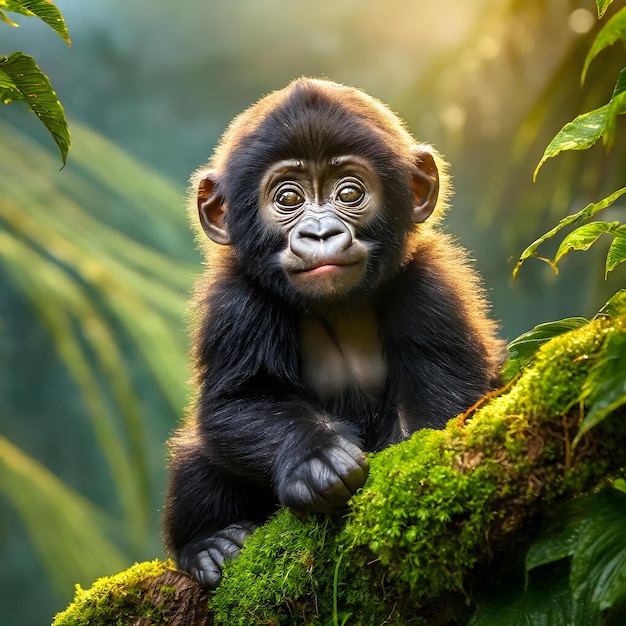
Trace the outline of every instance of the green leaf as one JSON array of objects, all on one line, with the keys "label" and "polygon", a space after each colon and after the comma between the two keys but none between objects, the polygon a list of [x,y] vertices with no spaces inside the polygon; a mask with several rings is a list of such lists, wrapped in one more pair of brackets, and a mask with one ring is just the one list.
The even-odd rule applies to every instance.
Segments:
[{"label": "green leaf", "polygon": [[533,174],[533,181],[535,181],[539,170],[548,159],[558,155],[565,150],[583,150],[588,148],[595,144],[604,132],[608,115],[610,105],[608,104],[599,108],[576,117],[573,121],[566,124],[550,143],[546,149],[542,157]]},{"label": "green leaf", "polygon": [[9,11],[29,16],[36,16],[49,26],[69,45],[72,45],[67,27],[60,11],[51,0],[0,0],[0,9]]},{"label": "green leaf", "polygon": [[[19,23],[18,25],[17,23],[12,21],[3,11],[0,11],[0,21],[2,21],[11,26],[15,27],[19,27]],[[0,0],[0,7],[2,7],[3,6]]]},{"label": "green leaf", "polygon": [[614,0],[596,0],[597,7],[598,13],[598,18],[602,18],[609,6],[613,1]]},{"label": "green leaf", "polygon": [[587,250],[603,233],[614,233],[620,228],[620,222],[616,221],[611,223],[598,221],[584,225],[578,228],[565,237],[561,243],[555,255],[554,262],[556,265],[566,253],[572,250]]},{"label": "green leaf", "polygon": [[591,203],[577,213],[564,218],[552,229],[536,240],[523,251],[513,271],[513,278],[515,279],[523,262],[529,258],[534,257],[549,263],[557,274],[558,272],[556,265],[553,261],[537,256],[537,250],[540,245],[552,237],[565,227],[570,225],[589,221],[595,214],[611,205],[620,197],[626,193],[626,187],[623,187],[612,194],[596,203]]},{"label": "green leaf", "polygon": [[[0,0],[0,9],[9,11],[23,15],[28,16],[33,15],[33,13],[23,6],[23,2],[19,0]],[[19,26],[17,23],[15,26]]]},{"label": "green leaf", "polygon": [[626,494],[626,479],[622,478],[617,478],[619,479],[614,480],[612,484],[612,487]]},{"label": "green leaf", "polygon": [[[0,69],[0,99],[3,103],[7,104],[13,101],[18,100],[18,101],[22,100],[22,95],[15,83],[9,75]],[[0,57],[0,64],[2,59],[5,57]]]},{"label": "green leaf", "polygon": [[564,126],[549,144],[534,172],[533,178],[535,182],[539,170],[548,159],[558,155],[565,150],[584,150],[594,145],[602,136],[605,146],[610,147],[613,141],[617,116],[626,113],[626,68],[620,72],[610,101],[605,105],[592,111],[582,114]]},{"label": "green leaf", "polygon": [[33,58],[20,52],[16,52],[7,57],[0,57],[0,101],[24,101],[38,117],[51,134],[61,153],[63,163],[65,164],[70,144],[70,134],[63,108],[56,95],[47,77],[36,64]]},{"label": "green leaf", "polygon": [[605,305],[601,308],[596,317],[603,316],[607,316],[612,319],[616,319],[618,317],[626,314],[626,289],[621,289],[613,295]]},{"label": "green leaf", "polygon": [[544,323],[521,335],[508,344],[507,348],[509,353],[509,358],[504,368],[503,373],[506,380],[511,380],[526,365],[541,346],[551,339],[561,334],[581,327],[588,323],[587,319],[580,317],[573,317],[556,321]]},{"label": "green leaf", "polygon": [[626,225],[619,228],[607,254],[605,276],[619,264],[626,261]]},{"label": "green leaf", "polygon": [[[514,592],[504,593],[498,590],[490,593],[490,597],[485,601],[481,601],[469,626],[570,626],[576,623],[571,618],[572,607],[571,592],[569,588],[567,563],[565,562],[538,568],[529,579],[527,587]],[[601,614],[597,611],[589,613],[586,617],[585,626],[601,626]]]},{"label": "green leaf", "polygon": [[614,141],[616,122],[617,116],[621,115],[626,113],[626,68],[621,70],[609,104],[609,108],[606,121],[605,130],[603,137],[603,142],[608,149],[613,145]]},{"label": "green leaf", "polygon": [[624,532],[624,522],[626,518],[626,494],[617,490],[608,489],[589,497],[588,506],[585,511],[589,523],[586,527],[585,535],[580,537],[580,543],[574,548],[570,580],[576,598],[588,593],[593,602],[602,610],[606,610],[618,601],[626,598],[626,536]]},{"label": "green leaf", "polygon": [[626,6],[613,16],[606,24],[596,37],[586,57],[583,68],[581,78],[581,83],[585,81],[587,71],[592,61],[601,51],[619,41],[626,39]]},{"label": "green leaf", "polygon": [[[572,590],[576,615],[587,615],[590,609],[603,611],[626,598],[626,534],[623,529],[626,518],[626,493],[613,489],[606,489],[598,493],[578,498],[555,508],[550,515],[551,522],[535,541],[527,554],[526,563],[527,570],[571,556],[570,586]],[[572,623],[588,623],[573,619]]]},{"label": "green leaf", "polygon": [[601,422],[609,415],[620,407],[626,404],[626,327],[616,327],[607,334],[601,356],[591,370],[583,386],[581,398],[587,400],[589,408],[585,417],[574,440],[573,445],[576,446],[582,435]]}]

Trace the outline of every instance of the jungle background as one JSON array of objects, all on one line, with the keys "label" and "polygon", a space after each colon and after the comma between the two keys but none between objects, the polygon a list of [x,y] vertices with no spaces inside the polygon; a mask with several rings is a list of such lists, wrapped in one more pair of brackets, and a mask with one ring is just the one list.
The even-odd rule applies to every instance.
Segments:
[{"label": "jungle background", "polygon": [[[626,267],[620,266],[604,280],[605,246],[565,257],[557,278],[550,267],[533,259],[525,264],[514,284],[510,274],[521,250],[558,220],[624,185],[626,143],[619,141],[609,153],[599,144],[588,154],[568,153],[545,165],[534,184],[531,176],[548,142],[568,120],[607,102],[623,63],[624,47],[609,48],[591,67],[583,90],[579,73],[594,33],[600,28],[594,0],[443,0],[437,4],[410,0],[320,0],[313,4],[274,0],[186,0],[176,4],[162,0],[58,0],[72,38],[71,50],[37,19],[18,16],[19,29],[0,23],[0,55],[19,50],[33,55],[52,82],[70,122],[72,146],[64,169],[53,141],[31,113],[21,104],[0,107],[0,563],[0,613],[3,623],[19,626],[45,623],[72,598],[74,582],[87,586],[98,576],[114,573],[138,560],[160,557],[159,518],[165,479],[165,442],[183,413],[188,393],[187,344],[184,313],[189,292],[202,264],[185,217],[185,195],[189,173],[207,160],[227,122],[259,97],[301,75],[322,76],[362,88],[397,110],[417,139],[432,143],[450,160],[455,192],[445,226],[474,255],[505,338],[510,340],[541,322],[579,315],[590,318],[626,280]],[[622,198],[604,216],[624,211]]]}]

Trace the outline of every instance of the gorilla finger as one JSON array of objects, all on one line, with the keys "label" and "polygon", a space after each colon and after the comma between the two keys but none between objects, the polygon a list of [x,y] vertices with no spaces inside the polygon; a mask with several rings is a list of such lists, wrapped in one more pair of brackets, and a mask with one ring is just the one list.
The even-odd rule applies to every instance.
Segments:
[{"label": "gorilla finger", "polygon": [[[342,507],[351,496],[352,492],[345,484],[335,465],[315,457],[308,463],[311,476],[311,489],[316,492],[321,499],[328,501],[332,508]],[[346,462],[351,463],[348,457]]]},{"label": "gorilla finger", "polygon": [[321,459],[317,457],[313,457],[301,467],[306,467],[306,471],[302,479],[312,490],[321,493],[327,490],[330,485],[336,480],[336,472],[334,467]]},{"label": "gorilla finger", "polygon": [[299,479],[290,484],[283,494],[279,494],[281,502],[289,507],[289,508],[299,512],[329,512],[333,510],[333,506],[315,489],[309,483],[309,479]]},{"label": "gorilla finger", "polygon": [[233,558],[228,551],[222,551],[221,547],[213,547],[207,548],[207,552],[216,565],[221,569],[226,559]]},{"label": "gorilla finger", "polygon": [[252,532],[257,527],[250,522],[246,522],[239,524],[233,524],[219,531],[214,536],[222,541],[229,541],[235,544],[240,548],[242,547],[245,540]]},{"label": "gorilla finger", "polygon": [[334,447],[326,452],[327,459],[351,494],[363,485],[367,476],[367,471],[361,465],[356,462],[354,458],[341,448]]},{"label": "gorilla finger", "polygon": [[344,438],[340,437],[337,443],[337,447],[341,448],[353,459],[357,462],[362,469],[368,472],[369,466],[365,455],[363,451],[357,446],[351,442]]},{"label": "gorilla finger", "polygon": [[334,508],[339,508],[345,505],[352,495],[353,492],[345,485],[340,476],[336,475],[336,480],[323,491],[323,497],[331,503]]},{"label": "gorilla finger", "polygon": [[241,546],[228,539],[216,537],[212,546],[208,551],[214,550],[218,552],[222,555],[224,559],[228,559],[231,560],[235,558],[240,554]]},{"label": "gorilla finger", "polygon": [[206,587],[207,585],[203,571],[195,567],[191,567],[189,573],[198,581],[201,586]]},{"label": "gorilla finger", "polygon": [[198,567],[192,569],[192,573],[199,581],[205,587],[215,588],[219,583],[222,577],[221,569],[211,556],[207,550],[200,552],[197,556],[197,561]]}]

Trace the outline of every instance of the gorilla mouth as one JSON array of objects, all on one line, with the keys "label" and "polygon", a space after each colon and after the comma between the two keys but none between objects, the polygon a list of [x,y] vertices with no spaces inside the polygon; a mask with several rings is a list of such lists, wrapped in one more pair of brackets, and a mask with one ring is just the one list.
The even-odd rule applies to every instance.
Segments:
[{"label": "gorilla mouth", "polygon": [[297,274],[306,274],[310,276],[330,274],[336,272],[341,272],[355,267],[359,262],[358,261],[351,263],[344,263],[324,262],[311,267],[298,270]]},{"label": "gorilla mouth", "polygon": [[361,283],[366,270],[366,264],[363,259],[348,263],[335,259],[329,259],[307,264],[306,266],[295,269],[290,272],[290,277],[297,290],[304,295],[324,299],[330,298],[335,299],[345,299]]}]

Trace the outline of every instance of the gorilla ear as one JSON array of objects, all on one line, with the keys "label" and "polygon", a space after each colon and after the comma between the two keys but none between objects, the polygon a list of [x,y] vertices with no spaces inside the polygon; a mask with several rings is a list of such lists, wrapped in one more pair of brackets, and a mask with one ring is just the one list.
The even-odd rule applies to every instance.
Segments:
[{"label": "gorilla ear", "polygon": [[426,220],[432,213],[436,206],[439,190],[439,176],[437,167],[432,153],[425,146],[415,146],[412,150],[415,168],[411,175],[411,186],[413,197],[413,223],[420,223]]},{"label": "gorilla ear", "polygon": [[216,170],[207,170],[200,173],[198,180],[197,199],[197,203],[200,222],[206,235],[214,242],[223,245],[229,245],[231,241],[225,222],[226,205],[223,199],[216,191],[218,178]]}]

